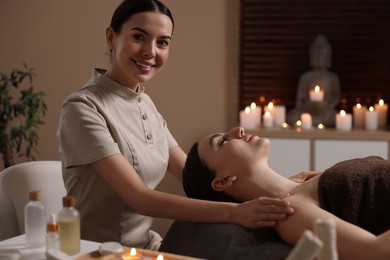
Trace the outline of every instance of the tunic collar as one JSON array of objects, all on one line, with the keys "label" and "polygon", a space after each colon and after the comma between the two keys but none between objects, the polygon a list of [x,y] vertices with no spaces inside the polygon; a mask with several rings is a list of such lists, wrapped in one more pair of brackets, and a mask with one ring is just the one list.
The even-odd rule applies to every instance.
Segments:
[{"label": "tunic collar", "polygon": [[126,86],[122,85],[115,81],[105,76],[104,74],[106,70],[98,68],[95,68],[93,72],[93,79],[92,77],[93,82],[97,83],[102,86],[109,89],[114,93],[125,99],[129,100],[133,100],[137,98],[143,94],[145,89],[143,86],[139,86],[137,90],[138,91],[135,91],[126,87]]}]

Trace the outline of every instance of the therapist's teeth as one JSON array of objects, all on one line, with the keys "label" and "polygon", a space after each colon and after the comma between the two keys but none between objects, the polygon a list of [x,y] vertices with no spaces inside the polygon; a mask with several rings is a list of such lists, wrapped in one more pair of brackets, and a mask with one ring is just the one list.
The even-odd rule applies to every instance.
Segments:
[{"label": "therapist's teeth", "polygon": [[136,64],[142,67],[148,68],[152,66],[149,65],[147,65],[137,62],[136,62]]}]

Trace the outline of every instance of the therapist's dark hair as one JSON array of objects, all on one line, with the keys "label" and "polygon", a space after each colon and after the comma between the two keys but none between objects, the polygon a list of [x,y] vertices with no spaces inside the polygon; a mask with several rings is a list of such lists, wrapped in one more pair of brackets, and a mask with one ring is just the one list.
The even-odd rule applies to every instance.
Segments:
[{"label": "therapist's dark hair", "polygon": [[211,184],[215,176],[215,172],[206,165],[201,159],[198,152],[198,143],[195,143],[192,147],[188,154],[182,176],[183,181],[183,187],[187,197],[198,199],[207,200],[217,201],[232,202],[240,202],[222,191],[217,191],[213,189]]},{"label": "therapist's dark hair", "polygon": [[174,26],[174,22],[173,17],[168,7],[161,2],[157,0],[124,0],[116,9],[113,14],[110,25],[115,33],[120,33],[123,24],[134,15],[139,13],[146,12],[158,12],[165,15],[169,17]]}]

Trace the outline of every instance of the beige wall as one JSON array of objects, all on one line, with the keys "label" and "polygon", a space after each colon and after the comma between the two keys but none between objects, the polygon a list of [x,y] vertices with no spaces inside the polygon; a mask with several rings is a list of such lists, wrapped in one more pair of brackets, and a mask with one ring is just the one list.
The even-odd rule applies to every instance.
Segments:
[{"label": "beige wall", "polygon": [[[160,111],[168,122],[170,129],[183,149],[187,151],[195,140],[204,135],[214,131],[222,131],[235,124],[236,116],[238,89],[238,0],[164,0],[173,13],[175,20],[175,29],[170,58],[164,70],[151,81],[146,84],[147,93],[151,95]],[[41,126],[39,130],[40,139],[38,148],[39,153],[36,157],[41,160],[59,160],[55,135],[61,103],[67,95],[81,87],[89,77],[94,67],[106,67],[108,63],[107,49],[105,42],[105,28],[109,23],[113,10],[121,0],[65,0],[35,0],[31,1],[19,0],[0,0],[0,72],[8,73],[14,68],[21,68],[21,64],[25,62],[36,69],[37,76],[34,81],[34,87],[47,93],[46,101],[48,108],[45,125]],[[159,189],[183,195],[181,185],[168,175]],[[154,228],[163,235],[171,221],[157,220]]]}]

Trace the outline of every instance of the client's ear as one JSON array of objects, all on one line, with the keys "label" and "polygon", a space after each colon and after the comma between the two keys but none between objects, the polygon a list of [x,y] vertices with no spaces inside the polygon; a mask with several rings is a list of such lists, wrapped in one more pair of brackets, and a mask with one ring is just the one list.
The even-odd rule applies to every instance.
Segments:
[{"label": "client's ear", "polygon": [[225,176],[227,177],[214,178],[211,184],[212,188],[217,191],[223,191],[227,189],[227,188],[231,186],[236,179],[238,177],[234,176]]}]

